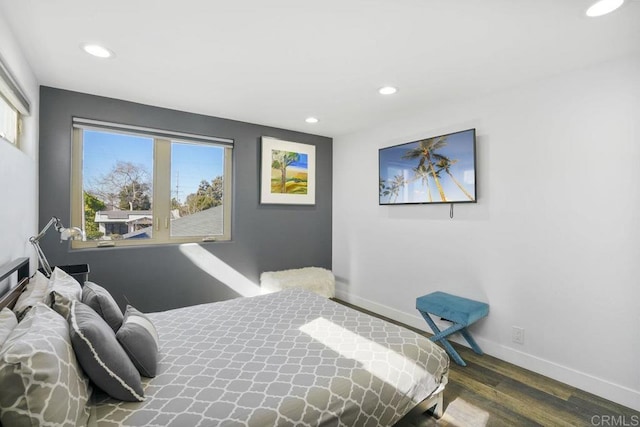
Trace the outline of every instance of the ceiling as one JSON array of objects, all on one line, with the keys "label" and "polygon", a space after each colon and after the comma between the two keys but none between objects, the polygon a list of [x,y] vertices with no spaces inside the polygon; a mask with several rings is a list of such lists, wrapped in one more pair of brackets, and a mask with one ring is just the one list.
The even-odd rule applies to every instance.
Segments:
[{"label": "ceiling", "polygon": [[[593,0],[276,0],[112,0],[104,2],[73,0],[0,0],[0,12],[13,31],[40,84],[49,86],[181,110],[335,137],[351,133],[446,101],[459,100],[501,90],[548,76],[610,59],[640,52],[640,0],[629,0],[617,11],[601,18],[587,18],[584,13]],[[112,59],[91,58],[79,48],[83,42],[98,42],[116,53]],[[377,89],[386,85],[398,86],[398,93],[387,97],[377,93]],[[318,124],[304,123],[307,116],[318,117]]]}]

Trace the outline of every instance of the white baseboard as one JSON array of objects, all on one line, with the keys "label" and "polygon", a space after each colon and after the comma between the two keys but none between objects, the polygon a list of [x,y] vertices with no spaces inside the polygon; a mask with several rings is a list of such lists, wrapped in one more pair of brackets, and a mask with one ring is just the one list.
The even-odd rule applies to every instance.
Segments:
[{"label": "white baseboard", "polygon": [[[633,409],[640,412],[640,392],[594,376],[518,350],[498,343],[473,336],[479,345],[485,353],[497,358],[588,392]],[[337,298],[426,332],[433,333],[419,314],[410,314],[351,294],[341,289],[335,289]],[[465,340],[456,333],[450,340],[469,347]],[[443,330],[451,325],[436,321],[435,323]]]}]

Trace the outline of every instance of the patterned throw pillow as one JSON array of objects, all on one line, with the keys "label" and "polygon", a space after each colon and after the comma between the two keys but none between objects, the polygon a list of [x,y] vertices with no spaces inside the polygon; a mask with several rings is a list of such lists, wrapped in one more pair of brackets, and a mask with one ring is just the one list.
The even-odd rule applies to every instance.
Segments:
[{"label": "patterned throw pillow", "polygon": [[47,306],[39,302],[26,314],[24,318],[14,329],[0,350],[0,423],[5,426],[42,425],[86,425],[89,417],[87,404],[90,394],[88,381],[78,365],[69,337],[69,330],[67,322]]},{"label": "patterned throw pillow", "polygon": [[122,347],[118,342],[113,331],[101,317],[90,307],[78,301],[72,301],[69,319],[71,341],[80,365],[95,385],[114,398],[126,401],[144,401],[144,396],[140,375]]},{"label": "patterned throw pillow", "polygon": [[13,311],[5,307],[0,312],[0,349],[10,334],[17,325],[18,324],[17,319]]},{"label": "patterned throw pillow", "polygon": [[65,296],[60,294],[56,291],[52,291],[50,295],[51,299],[51,308],[56,312],[62,316],[66,320],[68,320],[70,313],[72,302],[73,301]]},{"label": "patterned throw pillow", "polygon": [[78,281],[61,269],[55,267],[49,280],[49,285],[48,294],[44,304],[51,305],[52,301],[51,302],[50,292],[55,291],[59,294],[63,295],[71,300],[81,300],[82,296],[82,287]]},{"label": "patterned throw pillow", "polygon": [[113,330],[116,333],[121,326],[123,321],[123,314],[119,307],[109,292],[102,287],[92,282],[86,281],[82,289],[82,302],[86,304],[99,314]]},{"label": "patterned throw pillow", "polygon": [[116,334],[116,337],[141,375],[147,377],[155,377],[157,372],[158,362],[158,353],[159,341],[157,332],[153,324],[149,318],[133,307],[128,305],[125,312],[124,321],[121,327]]}]

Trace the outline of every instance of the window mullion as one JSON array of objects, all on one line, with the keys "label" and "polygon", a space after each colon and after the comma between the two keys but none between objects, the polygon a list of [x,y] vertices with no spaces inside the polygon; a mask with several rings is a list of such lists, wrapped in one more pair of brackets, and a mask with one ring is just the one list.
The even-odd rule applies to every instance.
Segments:
[{"label": "window mullion", "polygon": [[231,240],[231,224],[232,202],[232,181],[231,177],[233,176],[232,169],[233,160],[232,155],[232,149],[228,147],[225,150],[224,163],[225,161],[224,172],[224,183],[223,202],[224,212],[223,233],[222,238],[226,240]]},{"label": "window mullion", "polygon": [[156,138],[154,146],[153,189],[153,200],[152,204],[153,214],[153,240],[160,242],[169,242],[170,218],[170,197],[171,175],[166,172],[170,170],[171,148],[171,141],[164,139]]},{"label": "window mullion", "polygon": [[71,216],[70,221],[72,226],[78,227],[84,230],[84,225],[85,221],[84,214],[84,198],[82,182],[82,165],[83,153],[82,148],[83,146],[82,141],[83,133],[79,130],[74,130],[73,133],[72,147],[71,194]]}]

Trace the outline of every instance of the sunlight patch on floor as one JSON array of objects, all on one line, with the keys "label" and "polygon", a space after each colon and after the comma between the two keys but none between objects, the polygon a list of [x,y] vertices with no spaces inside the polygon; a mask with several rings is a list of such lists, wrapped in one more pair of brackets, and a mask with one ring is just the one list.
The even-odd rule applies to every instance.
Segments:
[{"label": "sunlight patch on floor", "polygon": [[471,404],[463,399],[458,397],[448,404],[441,420],[458,427],[485,427],[488,422],[490,414],[476,406]]},{"label": "sunlight patch on floor", "polygon": [[180,252],[188,258],[195,265],[203,271],[219,281],[242,296],[255,296],[260,294],[260,286],[254,283],[229,265],[194,242],[187,244],[181,244],[179,247]]}]

